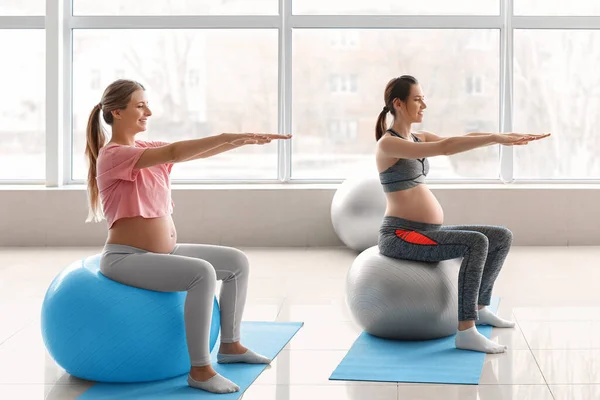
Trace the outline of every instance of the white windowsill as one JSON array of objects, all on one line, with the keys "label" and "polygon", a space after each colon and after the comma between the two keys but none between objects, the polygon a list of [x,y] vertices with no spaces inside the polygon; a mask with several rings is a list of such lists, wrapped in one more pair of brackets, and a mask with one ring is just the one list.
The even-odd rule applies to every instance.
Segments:
[{"label": "white windowsill", "polygon": [[[586,183],[517,183],[505,184],[500,182],[496,183],[478,183],[434,183],[428,184],[429,188],[435,190],[543,190],[600,190],[600,183],[596,182]],[[181,184],[175,183],[171,186],[173,191],[185,191],[192,190],[196,191],[219,190],[336,190],[340,185],[340,183],[260,183],[254,184],[250,183],[246,184],[239,183],[231,184],[220,183],[210,184]],[[56,187],[47,187],[43,185],[15,184],[7,185],[0,185],[0,191],[86,191],[86,186],[82,184],[73,184]]]}]

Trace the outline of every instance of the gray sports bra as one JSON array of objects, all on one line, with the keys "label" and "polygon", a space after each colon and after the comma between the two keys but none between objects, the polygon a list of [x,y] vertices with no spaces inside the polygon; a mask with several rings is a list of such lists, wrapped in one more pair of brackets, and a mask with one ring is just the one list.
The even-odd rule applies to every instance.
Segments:
[{"label": "gray sports bra", "polygon": [[[405,159],[401,158],[393,165],[379,174],[380,181],[385,192],[392,192],[409,189],[425,182],[425,178],[429,171],[429,163],[427,158],[417,159]],[[404,139],[403,137],[391,129],[387,130],[394,136]],[[420,140],[413,134],[411,134],[415,141],[420,142]]]}]

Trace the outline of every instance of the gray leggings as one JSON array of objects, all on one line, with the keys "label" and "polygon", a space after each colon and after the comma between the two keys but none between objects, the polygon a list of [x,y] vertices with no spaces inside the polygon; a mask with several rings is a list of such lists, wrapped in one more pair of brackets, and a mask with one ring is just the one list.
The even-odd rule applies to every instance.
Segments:
[{"label": "gray leggings", "polygon": [[458,286],[459,294],[458,315],[459,321],[477,320],[477,305],[485,306],[490,304],[493,286],[512,244],[512,232],[506,228],[499,226],[471,225],[446,226],[416,222],[394,217],[386,216],[380,228],[378,246],[382,255],[394,258],[428,262],[436,262],[449,259],[463,258],[458,277]]},{"label": "gray leggings", "polygon": [[127,285],[154,291],[167,292],[187,291],[184,312],[187,342],[192,366],[203,366],[211,364],[209,346],[210,324],[217,279],[224,281],[220,292],[221,338],[222,344],[240,341],[240,326],[246,299],[249,274],[249,264],[246,255],[238,249],[220,246],[193,244],[178,244],[170,254],[154,253],[137,248],[123,245],[106,244],[102,255],[100,265],[101,272],[108,278]]}]

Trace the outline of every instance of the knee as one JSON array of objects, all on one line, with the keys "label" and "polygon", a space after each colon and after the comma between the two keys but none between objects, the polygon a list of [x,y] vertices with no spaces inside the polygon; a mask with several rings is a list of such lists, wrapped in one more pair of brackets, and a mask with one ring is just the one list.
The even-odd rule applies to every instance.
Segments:
[{"label": "knee", "polygon": [[513,234],[511,230],[505,227],[501,227],[501,240],[503,244],[509,246],[512,244],[513,238]]},{"label": "knee", "polygon": [[204,289],[210,290],[216,288],[216,273],[214,267],[208,262],[204,260],[198,259],[193,260],[194,266],[194,270],[195,274],[189,289],[200,285]]},{"label": "knee", "polygon": [[473,234],[471,238],[470,237],[471,243],[471,247],[473,251],[478,252],[487,252],[489,245],[489,240],[487,236],[482,233],[478,232],[473,232]]},{"label": "knee", "polygon": [[247,277],[249,274],[249,260],[247,256],[244,252],[240,250],[235,248],[230,248],[230,254],[231,259],[230,264],[233,270],[234,275],[237,277]]}]

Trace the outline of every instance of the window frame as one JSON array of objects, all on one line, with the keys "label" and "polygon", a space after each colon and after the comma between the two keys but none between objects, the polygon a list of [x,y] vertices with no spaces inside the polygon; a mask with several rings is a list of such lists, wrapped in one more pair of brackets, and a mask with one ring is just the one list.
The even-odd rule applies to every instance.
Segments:
[{"label": "window frame", "polygon": [[[177,16],[73,16],[72,0],[46,1],[46,16],[21,17],[5,16],[0,18],[0,29],[11,28],[46,29],[46,187],[82,184],[86,182],[71,180],[72,154],[71,150],[72,54],[72,37],[74,29],[133,29],[140,28],[169,29],[188,28],[192,29],[229,28],[242,29],[265,28],[278,29],[278,126],[281,133],[291,133],[292,121],[292,37],[294,29],[341,29],[345,28],[386,29],[498,29],[500,33],[500,109],[500,132],[512,132],[513,64],[513,34],[515,29],[600,29],[600,16],[514,16],[513,0],[500,0],[499,15],[470,16],[452,15],[292,15],[292,0],[278,0],[279,15]],[[470,179],[466,180],[447,179],[430,181],[430,183],[463,183],[470,184],[495,182],[500,183],[600,183],[600,179],[594,180],[577,179],[515,180],[514,171],[513,147],[500,146],[499,156],[500,170],[498,178],[484,181]],[[278,159],[276,180],[209,181],[218,184],[253,183],[340,183],[340,179],[307,180],[291,178],[292,158],[292,141],[279,141],[277,145]],[[203,180],[182,181],[178,180],[174,183],[209,183]]]}]

